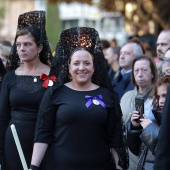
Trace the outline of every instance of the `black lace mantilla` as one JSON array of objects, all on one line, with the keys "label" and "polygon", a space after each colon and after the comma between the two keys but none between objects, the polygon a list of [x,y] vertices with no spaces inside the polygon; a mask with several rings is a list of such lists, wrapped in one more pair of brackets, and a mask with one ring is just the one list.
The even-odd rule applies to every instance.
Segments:
[{"label": "black lace mantilla", "polygon": [[[115,106],[115,110],[117,118],[117,120],[120,120],[121,122],[121,124],[117,124],[117,126],[121,126],[120,131],[118,134],[121,135],[122,133],[122,139],[121,141],[118,137],[118,140],[117,140],[115,145],[118,145],[116,146],[114,146],[114,148],[118,154],[119,160],[118,164],[120,164],[118,165],[124,169],[122,170],[127,170],[129,166],[129,161],[127,142],[126,134],[125,134],[123,129],[124,125],[122,117],[122,112],[120,107],[119,100],[118,96],[116,92],[114,92],[115,94],[114,93],[115,103],[116,101]],[[122,143],[119,142],[122,141]]]}]

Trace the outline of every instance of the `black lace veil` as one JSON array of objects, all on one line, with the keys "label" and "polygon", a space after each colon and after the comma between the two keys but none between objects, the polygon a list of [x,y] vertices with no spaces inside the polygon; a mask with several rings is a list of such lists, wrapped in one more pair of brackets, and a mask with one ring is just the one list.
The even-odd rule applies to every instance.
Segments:
[{"label": "black lace veil", "polygon": [[60,36],[60,39],[57,45],[55,53],[55,59],[54,64],[57,67],[60,74],[60,77],[64,84],[65,83],[69,81],[70,81],[68,67],[68,62],[72,53],[73,53],[80,48],[83,48],[92,54],[94,59],[95,70],[94,74],[92,78],[92,82],[100,86],[104,86],[110,88],[108,89],[112,89],[111,84],[111,83],[108,76],[107,75],[107,62],[104,57],[104,55],[102,51],[102,47],[100,41],[98,32],[93,28],[85,27],[75,27],[69,29],[63,30]]},{"label": "black lace veil", "polygon": [[[48,40],[46,34],[45,26],[46,22],[45,17],[45,11],[31,11],[19,15],[18,20],[17,31],[26,29],[27,30],[34,36],[36,44],[39,45],[39,44],[43,44],[43,48],[39,56],[40,56],[40,61],[47,65],[51,66],[52,55]],[[7,68],[10,69],[15,69],[19,66],[20,62],[19,55],[18,57],[16,46],[16,36],[10,53],[9,58],[7,65]]]}]

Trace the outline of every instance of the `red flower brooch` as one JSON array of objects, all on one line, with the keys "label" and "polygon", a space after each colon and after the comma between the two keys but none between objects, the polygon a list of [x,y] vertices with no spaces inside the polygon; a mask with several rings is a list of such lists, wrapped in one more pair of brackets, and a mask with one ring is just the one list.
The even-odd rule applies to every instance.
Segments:
[{"label": "red flower brooch", "polygon": [[44,80],[43,84],[41,85],[45,88],[49,87],[47,86],[52,86],[54,83],[55,82],[57,81],[57,77],[53,75],[51,76],[45,75],[47,74],[42,74],[40,77],[41,80]]}]

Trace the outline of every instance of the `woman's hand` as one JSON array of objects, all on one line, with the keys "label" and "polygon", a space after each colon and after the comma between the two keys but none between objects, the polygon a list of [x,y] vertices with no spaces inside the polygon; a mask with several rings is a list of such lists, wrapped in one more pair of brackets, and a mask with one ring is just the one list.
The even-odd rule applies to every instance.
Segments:
[{"label": "woman's hand", "polygon": [[140,122],[138,122],[139,118],[139,116],[140,116],[138,111],[133,111],[133,113],[131,117],[131,121],[133,126],[138,127],[140,127]]},{"label": "woman's hand", "polygon": [[143,114],[143,117],[145,117],[140,119],[141,122],[140,123],[144,130],[148,125],[149,125],[153,122],[149,119]]}]

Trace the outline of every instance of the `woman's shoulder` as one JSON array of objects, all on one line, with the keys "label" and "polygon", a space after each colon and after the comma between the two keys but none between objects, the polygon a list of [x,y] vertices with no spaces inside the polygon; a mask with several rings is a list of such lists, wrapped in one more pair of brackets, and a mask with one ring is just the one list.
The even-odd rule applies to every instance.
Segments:
[{"label": "woman's shoulder", "polygon": [[134,90],[131,90],[127,92],[122,96],[121,101],[124,101],[125,99],[125,101],[133,96],[136,96],[137,92],[135,88]]},{"label": "woman's shoulder", "polygon": [[2,83],[11,84],[11,82],[15,81],[15,70],[11,70],[7,71],[7,72],[4,77]]},{"label": "woman's shoulder", "polygon": [[15,70],[11,70],[7,71],[4,78],[11,78],[15,76]]}]

